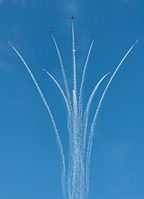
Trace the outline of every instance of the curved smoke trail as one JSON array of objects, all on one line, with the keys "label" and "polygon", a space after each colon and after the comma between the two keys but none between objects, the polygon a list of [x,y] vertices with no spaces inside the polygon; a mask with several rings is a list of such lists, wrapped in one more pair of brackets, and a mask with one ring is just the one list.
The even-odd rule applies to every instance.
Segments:
[{"label": "curved smoke trail", "polygon": [[52,38],[54,42],[57,52],[60,64],[61,68],[62,76],[63,76],[64,84],[66,92],[67,97],[70,105],[71,107],[71,102],[70,93],[69,89],[66,75],[64,67],[62,60],[62,59],[59,48],[54,36],[52,34]]},{"label": "curved smoke trail", "polygon": [[[68,101],[71,114],[72,112],[72,105],[70,93],[68,84],[66,75],[62,59],[58,45],[54,36],[53,35],[52,33],[52,38],[55,45],[56,50],[58,55],[58,57],[60,64],[62,75],[63,79],[66,92],[66,94]],[[72,115],[71,117],[69,113],[68,120],[68,124],[69,140],[69,173],[72,171],[71,164],[72,166],[72,156],[71,158],[73,151],[73,146],[74,148],[73,144],[74,146],[72,135]],[[68,187],[71,187],[70,184],[70,175],[72,174],[69,174],[68,175]],[[68,193],[69,197],[71,195],[70,192],[69,188],[68,189]]]},{"label": "curved smoke trail", "polygon": [[72,113],[71,112],[70,108],[67,97],[66,98],[65,94],[63,90],[55,78],[47,71],[43,68],[43,71],[46,72],[47,76],[48,74],[49,76],[54,82],[59,89],[62,95],[66,105],[69,116],[70,114],[70,117]]},{"label": "curved smoke trail", "polygon": [[86,158],[86,175],[87,191],[87,195],[88,195],[89,179],[90,165],[90,161],[92,146],[92,142],[94,134],[94,130],[95,128],[96,122],[100,108],[106,93],[113,79],[120,67],[127,57],[134,47],[138,41],[138,39],[130,48],[126,53],[116,68],[107,85],[101,97],[97,108],[91,125],[90,133],[88,141],[87,153]]},{"label": "curved smoke trail", "polygon": [[82,78],[80,86],[79,97],[79,108],[80,106],[81,108],[80,107],[81,110],[80,109],[81,113],[84,111],[82,111],[82,105],[83,107],[82,103],[82,99],[83,95],[82,97],[84,83],[85,79],[85,76],[88,63],[92,48],[93,48],[94,40],[95,42],[95,36],[92,41],[89,49],[88,52],[84,67],[82,75]]},{"label": "curved smoke trail", "polygon": [[62,184],[63,192],[66,199],[65,187],[66,173],[65,159],[64,155],[63,148],[59,135],[57,127],[54,119],[50,109],[42,92],[33,74],[27,64],[23,58],[13,45],[9,42],[8,42],[9,44],[13,49],[21,60],[25,66],[33,81],[39,93],[46,108],[50,116],[53,126],[56,136],[59,149],[62,161],[63,170],[62,175]]},{"label": "curved smoke trail", "polygon": [[[68,122],[67,126],[68,124],[69,139],[69,162],[71,162],[71,154],[73,150],[73,142],[72,127],[72,111],[70,106],[69,108],[69,104],[67,99],[65,95],[63,90],[55,78],[47,71],[43,68],[44,72],[46,72],[47,76],[48,74],[49,76],[54,82],[60,91],[62,95],[65,102],[65,103],[67,110],[68,113],[67,118]],[[69,170],[72,170],[72,162],[69,166]],[[69,177],[70,178],[68,175],[68,184],[70,183],[69,180],[70,181]],[[69,194],[70,196],[70,193]]]},{"label": "curved smoke trail", "polygon": [[103,80],[107,77],[109,73],[105,74],[107,75],[104,75],[96,85],[91,94],[88,101],[85,112],[84,113],[84,123],[83,121],[84,125],[84,129],[83,142],[83,150],[85,150],[86,143],[87,129],[88,124],[89,112],[93,98],[96,92]]}]

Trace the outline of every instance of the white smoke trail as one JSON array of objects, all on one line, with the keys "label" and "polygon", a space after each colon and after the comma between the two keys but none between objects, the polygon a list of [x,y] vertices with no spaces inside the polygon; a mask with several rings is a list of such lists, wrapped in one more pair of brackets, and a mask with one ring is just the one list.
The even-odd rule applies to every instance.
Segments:
[{"label": "white smoke trail", "polygon": [[[69,140],[69,164],[70,162],[69,169],[69,170],[73,169],[70,167],[72,167],[72,163],[70,163],[72,161],[71,158],[71,154],[73,150],[73,142],[72,127],[72,111],[70,106],[69,108],[69,104],[67,99],[65,95],[63,90],[55,78],[47,71],[43,68],[43,69],[46,73],[46,74],[50,76],[50,77],[54,82],[59,89],[62,95],[66,105],[68,114],[67,116],[68,124]],[[70,182],[70,176],[68,176],[68,185]],[[69,193],[70,196],[70,190],[68,191]]]},{"label": "white smoke trail", "polygon": [[65,95],[63,90],[55,78],[47,71],[43,68],[43,72],[44,70],[48,76],[49,74],[49,76],[55,83],[59,89],[62,95],[66,105],[69,116],[71,117],[72,114],[70,108],[67,97]]},{"label": "white smoke trail", "polygon": [[83,121],[84,125],[84,129],[83,140],[83,151],[85,151],[86,141],[87,128],[88,124],[89,112],[93,98],[97,90],[102,82],[107,76],[109,73],[110,75],[110,72],[108,73],[102,77],[98,83],[97,83],[90,96],[87,104],[86,109],[84,113],[84,123]]},{"label": "white smoke trail", "polygon": [[78,171],[78,166],[79,162],[78,161],[79,157],[79,153],[78,136],[78,114],[77,97],[77,85],[76,68],[76,60],[75,55],[76,51],[75,46],[75,41],[74,26],[73,19],[72,21],[72,45],[73,69],[73,145],[74,143],[73,149],[73,153],[72,157],[73,159],[73,163],[72,168],[73,166],[72,175],[71,192],[71,198],[74,199],[78,198],[80,194],[79,195],[79,191],[78,178],[79,178]]},{"label": "white smoke trail", "polygon": [[92,146],[92,142],[94,134],[94,130],[95,128],[96,122],[100,108],[106,93],[113,79],[120,67],[127,57],[134,47],[138,41],[138,39],[130,48],[126,53],[116,68],[107,85],[101,97],[97,108],[91,125],[90,133],[88,141],[87,153],[86,158],[86,175],[87,191],[87,195],[88,195],[89,179],[90,165],[90,161]]},{"label": "white smoke trail", "polygon": [[[85,78],[86,71],[89,59],[91,52],[95,39],[96,38],[94,38],[91,43],[90,48],[89,48],[86,60],[83,71],[82,76],[81,84],[80,84],[79,99],[79,107],[81,107],[82,110],[82,107],[82,97],[83,89]],[[82,111],[81,109],[81,113]]]},{"label": "white smoke trail", "polygon": [[79,123],[78,112],[77,95],[77,84],[76,67],[76,59],[75,55],[76,51],[75,46],[75,38],[74,27],[74,23],[72,19],[72,51],[73,69],[73,136],[74,141],[73,156],[74,160],[73,161],[73,166],[72,183],[72,199],[77,198],[79,198],[80,193],[79,192],[79,180],[78,182],[79,176],[78,170],[79,164],[79,144],[78,139]]},{"label": "white smoke trail", "polygon": [[74,145],[73,152],[73,174],[72,179],[73,177],[72,182],[72,198],[74,198],[76,193],[77,193],[77,184],[76,182],[77,178],[76,180],[77,175],[77,171],[78,157],[78,142],[77,137],[78,139],[78,127],[77,123],[78,119],[77,110],[78,110],[77,103],[77,99],[76,94],[74,89],[73,92],[73,138],[74,142],[73,140]]},{"label": "white smoke trail", "polygon": [[65,159],[64,155],[63,148],[59,135],[57,127],[54,119],[50,109],[47,102],[46,101],[44,96],[34,76],[27,64],[23,58],[13,45],[9,42],[8,42],[9,44],[13,49],[21,60],[25,66],[33,81],[40,95],[47,110],[50,116],[53,126],[55,132],[58,145],[62,161],[63,170],[62,177],[62,184],[63,192],[66,199],[65,186],[66,172]]},{"label": "white smoke trail", "polygon": [[69,139],[69,171],[70,173],[68,175],[68,188],[69,186],[68,191],[69,199],[72,197],[70,197],[71,193],[70,187],[71,187],[70,183],[72,176],[71,177],[72,173],[73,168],[72,170],[73,163],[73,160],[71,160],[72,156],[74,157],[74,155],[72,155],[73,151],[73,146],[74,144],[72,140],[73,139],[72,130],[72,113],[70,108],[69,105],[68,101],[64,93],[64,92],[61,87],[57,81],[49,72],[44,69],[43,69],[50,77],[55,83],[59,89],[62,95],[66,105],[68,113],[67,120],[68,118],[68,123]]},{"label": "white smoke trail", "polygon": [[78,107],[76,94],[74,90],[73,91],[73,144],[72,159],[73,159],[72,164],[72,169],[70,173],[69,179],[71,180],[71,183],[69,183],[71,187],[70,186],[71,194],[71,199],[84,199],[84,170],[84,160],[82,156],[81,144],[79,136],[80,131],[79,126],[79,122]]},{"label": "white smoke trail", "polygon": [[54,42],[57,52],[60,64],[61,68],[62,76],[63,76],[64,84],[66,92],[67,97],[70,105],[71,105],[70,94],[70,93],[69,89],[66,75],[64,67],[62,60],[62,59],[59,48],[54,36],[52,34],[52,38]]},{"label": "white smoke trail", "polygon": [[76,51],[75,46],[75,39],[74,28],[74,24],[72,19],[72,48],[73,62],[73,91],[74,89],[76,96],[77,94],[77,84],[76,69],[76,60],[75,55]]},{"label": "white smoke trail", "polygon": [[75,46],[75,41],[74,26],[73,19],[72,21],[72,47],[73,65],[73,134],[74,138],[73,157],[74,158],[73,163],[72,183],[72,189],[71,187],[72,193],[71,198],[74,199],[83,199],[84,191],[83,191],[84,171],[84,162],[82,159],[82,154],[80,142],[80,121],[81,119],[79,115],[78,114],[77,94],[77,84],[76,65],[76,59],[75,55],[76,51]]},{"label": "white smoke trail", "polygon": [[[81,123],[79,124],[81,129],[81,139],[82,141],[85,136],[84,134],[83,136],[83,126],[82,122],[83,112],[83,98],[82,100],[83,96],[83,88],[85,79],[86,71],[88,63],[92,48],[93,48],[94,40],[95,42],[95,37],[94,37],[90,45],[86,59],[83,70],[81,82],[80,86],[79,95],[78,106],[79,104],[79,117],[81,118],[79,122]],[[83,152],[84,154],[84,151]]]}]

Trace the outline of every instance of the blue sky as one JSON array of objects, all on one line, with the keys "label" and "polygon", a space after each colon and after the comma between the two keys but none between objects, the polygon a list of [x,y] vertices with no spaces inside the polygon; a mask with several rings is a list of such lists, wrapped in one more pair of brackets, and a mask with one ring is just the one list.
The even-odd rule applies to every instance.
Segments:
[{"label": "blue sky", "polygon": [[[126,52],[137,38],[140,40],[128,57],[115,77],[103,102],[99,115],[96,127],[95,132],[91,162],[91,175],[89,199],[144,199],[144,154],[144,124],[143,126],[144,98],[143,86],[144,84],[144,20],[144,4],[143,0],[102,0],[76,1],[64,0],[60,1],[56,0],[51,1],[47,0],[0,0],[0,89],[1,93],[0,104],[0,199],[30,199],[63,198],[61,188],[61,163],[58,149],[50,118],[36,89],[23,64],[8,44],[8,40],[15,46],[24,57],[35,76],[50,106],[58,126],[66,156],[68,146],[67,135],[65,123],[65,109],[63,101],[57,89],[54,84],[45,74],[41,69],[44,67],[55,76],[58,81],[62,85],[61,73],[55,48],[48,30],[52,28],[56,39],[60,48],[68,78],[69,84],[72,84],[71,35],[71,22],[68,16],[75,15],[76,17],[75,22],[77,69],[78,78],[80,78],[87,51],[93,36],[93,32],[98,34],[91,55],[88,67],[84,96],[86,101],[96,82],[105,74],[110,71],[113,72],[119,62]],[[104,87],[108,81],[109,76],[100,88],[92,107],[96,106]]]}]

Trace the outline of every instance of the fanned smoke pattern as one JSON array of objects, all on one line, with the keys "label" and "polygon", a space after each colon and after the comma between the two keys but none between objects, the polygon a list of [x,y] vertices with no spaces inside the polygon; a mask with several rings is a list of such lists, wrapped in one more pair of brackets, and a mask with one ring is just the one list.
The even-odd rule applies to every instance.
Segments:
[{"label": "fanned smoke pattern", "polygon": [[[107,91],[113,79],[121,66],[138,41],[138,39],[126,53],[116,68],[106,86],[102,94],[92,121],[90,124],[89,118],[90,114],[90,110],[93,99],[100,85],[108,75],[109,73],[103,76],[95,86],[89,97],[88,101],[86,105],[85,111],[83,111],[83,93],[87,67],[89,59],[94,42],[94,37],[91,43],[86,59],[85,65],[84,65],[80,87],[81,88],[77,89],[77,82],[76,59],[75,38],[74,25],[74,21],[75,17],[73,16],[69,18],[73,19],[72,20],[72,47],[73,79],[73,89],[69,91],[69,87],[60,52],[59,48],[53,35],[52,34],[52,38],[56,48],[61,69],[62,73],[63,83],[64,81],[65,92],[58,82],[50,73],[43,69],[47,74],[51,78],[58,88],[64,100],[67,111],[67,125],[69,137],[69,154],[68,165],[65,164],[65,158],[64,153],[63,146],[60,139],[59,132],[56,125],[54,118],[46,100],[33,74],[26,63],[23,58],[13,45],[9,42],[10,45],[19,57],[27,69],[40,95],[51,118],[54,129],[56,135],[57,141],[61,156],[63,169],[62,172],[62,186],[64,197],[66,199],[86,199],[88,198],[90,175],[90,164],[92,145],[95,127],[99,111],[104,98]],[[88,129],[89,124],[91,128]]]}]

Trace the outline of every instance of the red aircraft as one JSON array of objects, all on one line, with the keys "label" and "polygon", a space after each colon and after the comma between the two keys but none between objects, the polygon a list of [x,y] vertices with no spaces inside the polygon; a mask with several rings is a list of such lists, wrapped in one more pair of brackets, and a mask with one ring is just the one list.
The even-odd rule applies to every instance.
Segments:
[{"label": "red aircraft", "polygon": [[75,19],[75,16],[73,16],[69,17],[73,20]]}]

